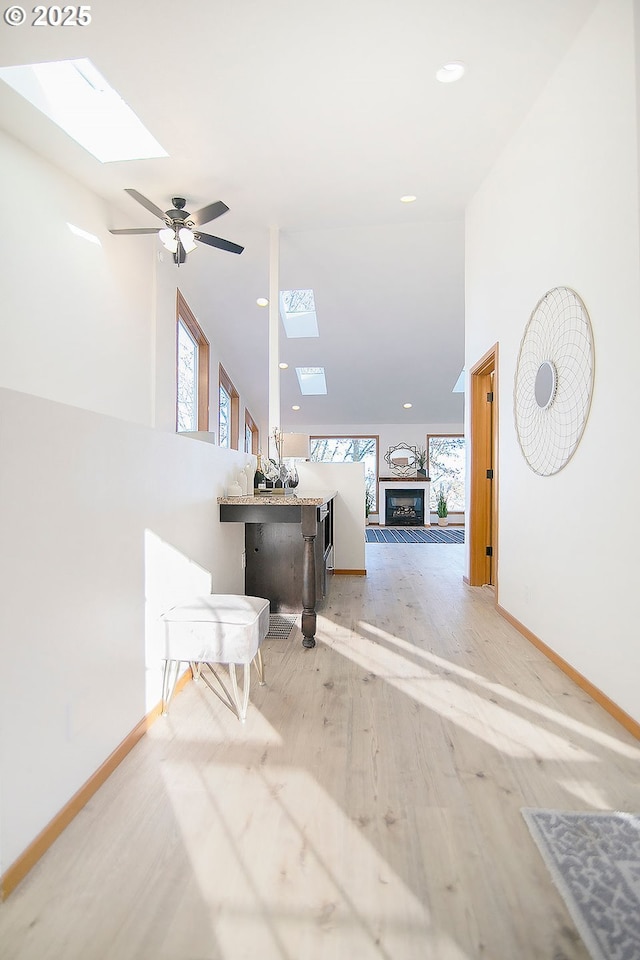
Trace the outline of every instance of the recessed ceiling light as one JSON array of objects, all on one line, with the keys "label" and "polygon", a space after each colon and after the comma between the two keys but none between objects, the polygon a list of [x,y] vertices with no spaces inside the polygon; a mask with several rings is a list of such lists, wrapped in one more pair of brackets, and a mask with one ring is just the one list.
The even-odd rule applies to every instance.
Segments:
[{"label": "recessed ceiling light", "polygon": [[405,403],[404,402],[403,406],[405,409],[409,409],[412,408],[412,403],[407,403],[409,402]]},{"label": "recessed ceiling light", "polygon": [[292,410],[296,411],[300,410],[300,406],[298,405],[293,405],[292,408]]},{"label": "recessed ceiling light", "polygon": [[417,200],[417,196],[413,195],[405,195],[400,198],[400,202],[407,203],[411,203],[416,201]]},{"label": "recessed ceiling light", "polygon": [[267,298],[262,297],[258,298],[257,298],[256,302],[258,306],[262,307],[266,307],[269,305],[269,301]]},{"label": "recessed ceiling light", "polygon": [[443,83],[450,83],[458,80],[465,74],[465,66],[462,62],[454,61],[444,64],[436,73],[436,79]]},{"label": "recessed ceiling light", "polygon": [[279,364],[279,368],[284,370],[288,368],[288,363],[284,362],[280,362]]}]

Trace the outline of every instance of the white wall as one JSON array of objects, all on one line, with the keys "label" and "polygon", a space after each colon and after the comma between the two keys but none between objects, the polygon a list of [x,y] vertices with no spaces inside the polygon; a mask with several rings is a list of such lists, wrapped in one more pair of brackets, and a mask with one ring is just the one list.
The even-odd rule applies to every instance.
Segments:
[{"label": "white wall", "polygon": [[335,490],[337,494],[334,503],[334,568],[338,570],[365,570],[365,560],[364,523],[365,519],[365,483],[363,463],[319,463],[307,461],[296,464],[300,480],[299,486],[296,492],[302,496],[307,492]]},{"label": "white wall", "polygon": [[0,633],[2,670],[0,674],[0,765],[3,775],[0,826],[1,874],[160,698],[160,663],[154,642],[160,613],[185,596],[201,592],[243,592],[243,527],[219,523],[216,499],[246,456],[207,444],[0,388],[0,527],[2,534]]},{"label": "white wall", "polygon": [[155,338],[155,381],[153,425],[160,429],[175,432],[176,416],[176,293],[179,288],[210,344],[209,429],[218,436],[219,365],[222,364],[240,395],[241,402],[239,446],[244,447],[244,410],[246,401],[245,386],[242,379],[242,371],[232,366],[221,352],[217,336],[219,325],[225,318],[215,318],[192,279],[196,268],[203,268],[203,259],[190,258],[178,271],[169,254],[162,254],[162,261],[156,256],[154,260],[156,303],[154,322]]},{"label": "white wall", "polygon": [[[160,612],[182,595],[196,591],[244,592],[242,526],[219,523],[216,500],[246,456],[174,434],[176,283],[194,276],[157,257],[157,246],[148,238],[112,237],[107,230],[114,221],[102,200],[17,142],[0,134],[0,160],[6,185],[2,207],[12,228],[1,235],[2,307],[0,341],[0,875],[159,700],[159,661],[153,648]],[[217,361],[226,362],[216,343],[216,329],[210,322],[205,331],[213,344],[212,396],[217,398]],[[71,233],[68,222],[100,239],[96,245]],[[241,370],[230,371],[242,396]]]},{"label": "white wall", "polygon": [[[211,268],[231,270],[231,266],[212,263],[210,251],[201,250],[177,270],[171,256],[160,249],[155,237],[113,237],[107,229],[115,224],[127,226],[126,214],[109,210],[104,201],[13,138],[0,131],[0,165],[7,188],[3,194],[3,210],[12,230],[0,233],[0,258],[3,280],[3,321],[0,325],[0,385],[174,432],[175,424],[176,290],[179,286],[211,344],[210,429],[217,431],[218,366],[221,361],[241,395],[240,427],[243,446],[245,404],[256,420],[267,419],[259,407],[261,393],[244,380],[240,361],[246,343],[229,358],[220,345],[230,345],[233,333],[233,305],[226,301],[215,310],[206,294]],[[71,232],[69,223],[99,239],[98,245]],[[263,318],[253,299],[253,306],[259,318]]]},{"label": "white wall", "polygon": [[[11,226],[0,233],[0,262],[2,266],[2,322],[0,326],[0,385],[141,423],[151,423],[152,254],[149,243],[131,244],[131,238],[113,237],[108,232],[109,218],[103,201],[13,139],[0,132],[0,167],[3,173],[3,217]],[[99,238],[100,246],[71,233],[69,223]]]},{"label": "white wall", "polygon": [[[640,471],[637,412],[634,397],[640,341],[637,130],[633,9],[630,0],[602,0],[467,211],[466,370],[499,341],[499,531],[498,572],[500,604],[634,718],[639,720],[638,685],[640,666],[636,597],[640,575],[637,545],[640,533],[637,481]],[[572,460],[558,475],[544,479],[532,473],[519,451],[513,420],[513,380],[521,336],[533,308],[544,292],[557,285],[571,286],[581,296],[590,314],[595,338],[596,376],[592,407],[584,436]],[[616,522],[616,509],[626,513],[625,523]]]}]

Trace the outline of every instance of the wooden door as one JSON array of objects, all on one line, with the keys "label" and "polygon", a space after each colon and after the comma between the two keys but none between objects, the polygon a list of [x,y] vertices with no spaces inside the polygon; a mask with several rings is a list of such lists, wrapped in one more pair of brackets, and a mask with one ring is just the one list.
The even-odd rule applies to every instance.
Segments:
[{"label": "wooden door", "polygon": [[469,571],[468,580],[471,585],[490,585],[497,588],[498,508],[497,490],[498,416],[497,365],[498,349],[497,343],[470,370],[470,495],[468,528],[469,536]]}]

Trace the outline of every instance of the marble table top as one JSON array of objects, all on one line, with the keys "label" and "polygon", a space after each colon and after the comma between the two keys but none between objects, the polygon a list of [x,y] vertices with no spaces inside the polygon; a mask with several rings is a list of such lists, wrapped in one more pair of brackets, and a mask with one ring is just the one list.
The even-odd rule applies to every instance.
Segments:
[{"label": "marble table top", "polygon": [[336,491],[326,491],[324,492],[306,492],[302,494],[273,494],[267,493],[236,497],[217,497],[218,504],[285,506],[298,505],[321,505],[328,502],[336,496]]}]

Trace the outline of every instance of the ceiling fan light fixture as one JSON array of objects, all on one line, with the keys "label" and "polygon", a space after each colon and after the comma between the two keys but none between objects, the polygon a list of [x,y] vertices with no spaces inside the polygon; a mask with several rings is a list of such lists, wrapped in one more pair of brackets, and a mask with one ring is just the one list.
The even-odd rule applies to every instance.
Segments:
[{"label": "ceiling fan light fixture", "polygon": [[240,254],[245,248],[232,242],[201,231],[200,225],[216,219],[230,209],[223,201],[217,201],[192,214],[185,210],[186,199],[179,197],[172,197],[173,208],[164,211],[153,202],[133,188],[126,188],[125,192],[151,213],[162,221],[164,225],[163,229],[143,227],[137,228],[109,229],[110,234],[123,235],[158,235],[165,248],[173,254],[174,261],[178,266],[185,262],[187,254],[196,249],[196,241],[231,253]]},{"label": "ceiling fan light fixture", "polygon": [[175,231],[171,227],[167,227],[160,230],[158,234],[159,238],[163,245],[169,252],[174,253],[177,251],[178,246],[178,242],[175,235]]},{"label": "ceiling fan light fixture", "polygon": [[196,249],[197,243],[196,245],[194,234],[192,230],[186,227],[181,227],[179,230],[179,238],[184,248],[186,253],[191,252]]}]

